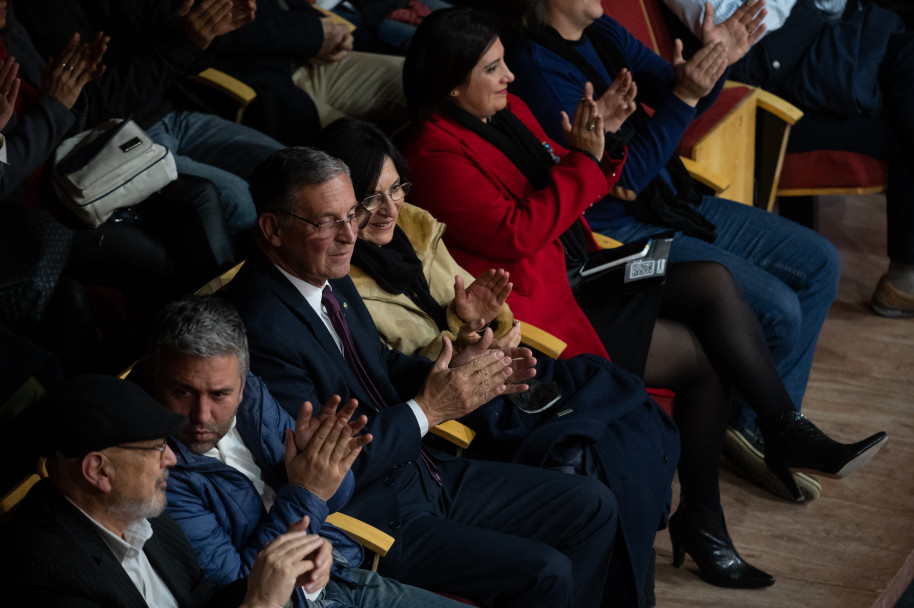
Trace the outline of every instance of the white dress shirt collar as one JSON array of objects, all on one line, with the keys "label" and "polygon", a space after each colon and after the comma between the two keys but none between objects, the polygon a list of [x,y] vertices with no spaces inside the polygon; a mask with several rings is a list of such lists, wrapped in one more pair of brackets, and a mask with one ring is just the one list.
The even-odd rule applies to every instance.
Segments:
[{"label": "white dress shirt collar", "polygon": [[123,539],[93,518],[69,498],[64,497],[93,524],[103,541],[134,584],[150,608],[178,608],[177,601],[163,580],[152,566],[143,550],[144,545],[153,535],[152,525],[145,518],[132,522],[125,527]]},{"label": "white dress shirt collar", "polygon": [[[282,273],[301,294],[323,322],[341,353],[345,354],[342,341],[332,326],[331,322],[321,302],[323,290],[330,282],[325,282],[321,287],[317,287],[292,275],[278,266],[274,264],[278,270]],[[420,432],[420,437],[424,437],[429,429],[428,420],[415,399],[410,399],[406,402],[416,418]]]}]

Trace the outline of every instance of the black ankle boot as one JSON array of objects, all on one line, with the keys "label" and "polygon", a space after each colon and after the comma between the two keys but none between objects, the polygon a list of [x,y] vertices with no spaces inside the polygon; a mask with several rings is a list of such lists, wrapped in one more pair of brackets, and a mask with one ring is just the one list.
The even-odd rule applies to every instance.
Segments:
[{"label": "black ankle boot", "polygon": [[773,585],[775,580],[772,576],[750,565],[739,556],[727,532],[722,511],[715,513],[704,505],[682,498],[676,512],[669,520],[669,530],[673,551],[673,565],[678,568],[683,562],[685,553],[688,552],[699,568],[701,577],[707,582],[716,586],[731,588],[759,588]]},{"label": "black ankle boot", "polygon": [[759,419],[758,423],[765,440],[765,461],[770,471],[778,477],[791,492],[796,500],[802,500],[802,496],[791,474],[791,469],[823,474],[830,477],[841,478],[864,466],[885,442],[887,437],[885,432],[877,433],[857,443],[845,444],[834,441],[819,430],[815,425],[799,412],[792,410],[778,414],[775,418],[763,420]]}]

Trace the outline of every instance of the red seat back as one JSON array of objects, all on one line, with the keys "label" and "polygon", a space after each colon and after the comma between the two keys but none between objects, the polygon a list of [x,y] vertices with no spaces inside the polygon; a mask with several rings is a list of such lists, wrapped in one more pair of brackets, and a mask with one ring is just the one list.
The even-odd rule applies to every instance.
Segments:
[{"label": "red seat back", "polygon": [[710,132],[723,120],[741,104],[751,92],[750,88],[745,86],[736,86],[723,89],[720,95],[713,105],[693,120],[677,147],[677,153],[682,156],[692,158],[692,148],[706,135]]},{"label": "red seat back", "polygon": [[852,152],[828,150],[817,150],[800,153],[790,153],[786,155],[778,188],[787,190],[798,189],[827,189],[831,188],[862,189],[884,189],[888,178],[888,163],[872,157]]},{"label": "red seat back", "polygon": [[646,46],[668,60],[672,59],[673,47],[673,42],[669,34],[658,0],[602,0],[602,5],[605,13],[617,21]]}]

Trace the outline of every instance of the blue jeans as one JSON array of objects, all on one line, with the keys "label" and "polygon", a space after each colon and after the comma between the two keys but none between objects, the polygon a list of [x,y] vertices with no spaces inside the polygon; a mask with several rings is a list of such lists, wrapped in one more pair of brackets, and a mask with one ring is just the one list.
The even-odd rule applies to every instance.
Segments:
[{"label": "blue jeans", "polygon": [[150,138],[169,149],[174,156],[179,173],[198,176],[210,180],[216,187],[228,230],[234,234],[253,226],[256,221],[256,212],[246,181],[255,167],[274,151],[283,148],[282,144],[256,130],[226,120],[211,114],[183,110],[170,112],[146,130]]},{"label": "blue jeans", "polygon": [[[801,407],[819,334],[837,292],[840,270],[840,255],[830,242],[810,229],[765,211],[723,199],[705,196],[696,209],[717,226],[718,237],[714,243],[680,234],[676,235],[669,258],[670,263],[690,261],[717,261],[729,269],[736,283],[760,320],[770,350],[786,388],[797,409]],[[663,228],[632,220],[629,224],[606,231],[607,235],[624,242],[630,241],[660,232]],[[741,426],[756,417],[748,407],[743,407]]]},{"label": "blue jeans", "polygon": [[356,584],[352,587],[334,580],[330,581],[321,599],[307,602],[307,608],[347,608],[354,605],[363,608],[457,608],[463,606],[463,604],[428,591],[400,583],[392,579],[383,577],[372,571],[353,568],[348,572]]}]

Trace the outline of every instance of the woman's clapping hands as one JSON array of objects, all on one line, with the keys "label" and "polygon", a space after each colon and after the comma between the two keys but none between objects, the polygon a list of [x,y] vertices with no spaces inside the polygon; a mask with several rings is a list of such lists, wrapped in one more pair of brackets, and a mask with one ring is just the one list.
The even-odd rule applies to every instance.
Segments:
[{"label": "woman's clapping hands", "polygon": [[564,111],[561,112],[563,130],[569,147],[582,150],[591,154],[598,160],[603,156],[605,141],[604,122],[603,117],[597,104],[593,99],[593,85],[588,82],[585,86],[584,94],[577,107],[572,121]]}]

